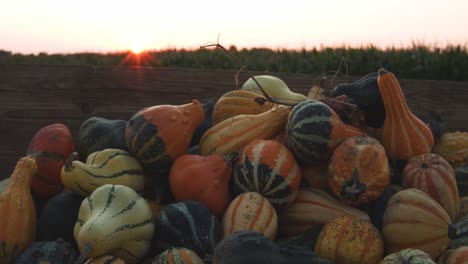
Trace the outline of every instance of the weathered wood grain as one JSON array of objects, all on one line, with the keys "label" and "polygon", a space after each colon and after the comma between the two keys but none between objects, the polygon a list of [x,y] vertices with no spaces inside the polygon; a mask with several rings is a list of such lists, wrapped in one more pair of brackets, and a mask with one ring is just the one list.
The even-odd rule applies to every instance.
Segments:
[{"label": "weathered wood grain", "polygon": [[[29,65],[0,65],[0,179],[7,177],[11,172],[17,159],[24,155],[30,140],[37,130],[46,125],[58,122],[67,125],[75,136],[82,122],[93,116],[127,120],[136,112],[144,107],[161,104],[178,104],[189,103],[193,98],[204,102],[211,98],[216,98],[228,91],[236,88],[235,79],[236,71],[164,68],[114,67],[98,68],[85,66]],[[403,80],[401,84],[409,105],[416,115],[427,121],[433,113],[441,116],[449,131],[460,130],[468,130],[468,89],[468,83],[424,80]],[[317,75],[254,72],[254,74],[272,74],[284,80],[292,90],[306,94],[312,85],[321,78]],[[356,76],[348,78],[335,78],[333,84],[354,80]],[[249,76],[243,72],[238,78],[242,84]]]}]

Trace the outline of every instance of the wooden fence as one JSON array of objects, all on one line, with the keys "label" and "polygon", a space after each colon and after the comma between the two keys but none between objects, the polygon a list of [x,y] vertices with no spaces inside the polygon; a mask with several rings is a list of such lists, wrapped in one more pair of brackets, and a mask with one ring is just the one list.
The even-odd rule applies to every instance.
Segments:
[{"label": "wooden fence", "polygon": [[[216,98],[228,91],[236,88],[235,77],[236,71],[165,68],[113,67],[97,68],[85,66],[30,65],[0,65],[0,180],[9,176],[17,159],[24,155],[31,138],[41,127],[57,122],[67,125],[75,137],[82,122],[93,116],[127,120],[137,111],[145,107],[160,104],[180,104],[187,103],[194,99],[199,99],[202,103],[211,98]],[[427,122],[432,113],[440,116],[449,131],[468,130],[468,82],[461,82],[401,79],[400,81],[409,105],[415,114]],[[321,79],[319,75],[253,72],[256,74],[271,74],[283,79],[293,91],[306,94],[313,84]],[[334,79],[334,84],[355,80],[356,77]],[[243,72],[239,77],[240,84],[249,77]]]}]

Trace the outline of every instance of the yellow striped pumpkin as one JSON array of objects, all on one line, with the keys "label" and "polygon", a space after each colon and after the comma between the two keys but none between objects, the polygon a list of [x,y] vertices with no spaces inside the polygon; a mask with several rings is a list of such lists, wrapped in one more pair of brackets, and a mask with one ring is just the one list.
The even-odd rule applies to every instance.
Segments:
[{"label": "yellow striped pumpkin", "polygon": [[450,164],[439,155],[430,153],[432,154],[420,155],[412,158],[405,167],[403,172],[402,185],[405,188],[414,188],[422,190],[430,196],[441,205],[446,210],[452,221],[455,221],[459,209],[460,199],[454,171]]},{"label": "yellow striped pumpkin", "polygon": [[284,128],[290,111],[288,107],[281,105],[270,110],[260,114],[240,115],[227,119],[210,128],[203,136],[200,141],[200,151],[201,155],[208,155],[216,153],[226,155],[234,151],[241,152],[245,146],[255,139],[272,139],[280,133]]},{"label": "yellow striped pumpkin", "polygon": [[[269,102],[262,96],[256,93],[248,91],[240,90],[234,90],[226,93],[220,97],[214,106],[212,116],[212,124],[215,125],[225,120],[233,117],[238,115],[253,114],[259,114],[267,111],[278,105]],[[261,98],[264,103],[256,102],[256,98]]]},{"label": "yellow striped pumpkin", "polygon": [[89,195],[99,187],[108,184],[115,184],[124,185],[133,189],[138,192],[143,190],[145,179],[143,169],[138,160],[133,157],[126,151],[118,149],[105,149],[105,150],[94,152],[88,156],[86,163],[73,159],[77,154],[76,152],[71,155],[62,168],[61,175],[62,182],[66,188],[85,197]]},{"label": "yellow striped pumpkin", "polygon": [[279,234],[283,236],[292,236],[302,233],[316,225],[323,225],[335,218],[342,215],[352,215],[360,218],[366,221],[370,221],[369,215],[353,207],[346,205],[326,192],[315,188],[304,188],[299,190],[296,200],[283,212],[279,216]]},{"label": "yellow striped pumpkin", "polygon": [[426,252],[435,260],[446,248],[449,242],[448,231],[448,227],[451,223],[451,219],[443,207],[423,191],[413,188],[409,188],[396,193],[390,200],[384,215],[383,222],[383,235],[387,252],[392,253],[408,248],[420,249]]},{"label": "yellow striped pumpkin", "polygon": [[302,177],[301,170],[294,157],[285,145],[274,140],[255,140],[246,146],[234,170],[233,177],[234,181],[233,188],[235,194],[238,195],[244,192],[258,192],[270,201],[270,202],[278,211],[290,205],[296,197]]},{"label": "yellow striped pumpkin", "polygon": [[203,260],[193,251],[189,249],[180,247],[175,247],[166,250],[155,257],[151,263],[154,264],[204,264]]},{"label": "yellow striped pumpkin", "polygon": [[36,173],[37,167],[35,160],[29,157],[23,157],[17,161],[15,168],[10,177],[9,183],[5,190],[0,196],[0,263],[5,264],[12,263],[18,255],[20,255],[34,240],[36,233],[36,211],[33,199],[31,193],[31,183],[33,175]]},{"label": "yellow striped pumpkin", "polygon": [[315,251],[319,257],[329,259],[336,263],[351,264],[374,264],[379,262],[383,256],[383,240],[378,230],[369,222],[354,216],[344,215],[333,219],[327,223],[321,231],[315,247]]},{"label": "yellow striped pumpkin", "polygon": [[429,127],[413,114],[408,106],[400,85],[397,78],[393,73],[383,69],[379,69],[377,79],[379,88],[384,104],[386,115],[383,127],[383,131],[382,142],[389,158],[394,162],[402,160],[406,161],[415,156],[427,154],[431,151],[434,144],[434,140],[433,135]]},{"label": "yellow striped pumpkin", "polygon": [[448,250],[443,253],[439,258],[437,262],[437,264],[464,264],[468,263],[468,246],[464,246],[453,250]]},{"label": "yellow striped pumpkin", "polygon": [[274,208],[267,199],[258,193],[254,192],[246,192],[248,193],[243,193],[238,196],[231,202],[223,216],[221,224],[222,230],[222,238],[226,237],[238,231],[242,231],[246,230],[251,231],[256,231],[262,234],[272,240],[274,240],[276,236],[278,228],[278,222],[277,215]]}]

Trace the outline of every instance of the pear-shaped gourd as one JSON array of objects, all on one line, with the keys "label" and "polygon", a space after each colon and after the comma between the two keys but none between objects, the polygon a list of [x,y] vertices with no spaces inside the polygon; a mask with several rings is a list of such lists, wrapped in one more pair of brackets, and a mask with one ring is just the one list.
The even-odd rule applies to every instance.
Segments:
[{"label": "pear-shaped gourd", "polygon": [[204,119],[205,113],[198,99],[191,103],[182,105],[161,105],[145,108],[133,115],[127,123],[125,134],[126,141],[129,152],[137,158],[146,170],[153,175],[167,179],[167,175],[174,161],[180,156],[186,153],[189,147],[193,133],[198,126]]},{"label": "pear-shaped gourd", "polygon": [[[259,76],[254,76],[255,80],[260,84],[263,89],[270,97],[276,101],[285,103],[290,104],[296,104],[303,101],[308,100],[307,96],[297,93],[292,92],[284,81],[277,77],[269,75],[257,75]],[[263,95],[257,83],[250,77],[242,86],[242,90],[250,91],[258,94]]]},{"label": "pear-shaped gourd", "polygon": [[138,160],[133,157],[126,151],[118,149],[105,149],[105,150],[94,152],[88,156],[86,163],[74,159],[77,154],[76,152],[71,155],[62,169],[61,178],[63,183],[66,188],[85,197],[90,194],[99,187],[108,184],[115,184],[124,185],[131,188],[136,191],[141,191],[144,186],[144,178],[143,169]]},{"label": "pear-shaped gourd", "polygon": [[232,173],[232,168],[234,164],[239,156],[239,152],[234,152],[229,155],[225,156],[218,154],[213,154],[208,156],[192,155],[189,154],[183,155],[176,160],[171,168],[169,179],[171,191],[177,201],[192,200],[201,202],[214,214],[221,217],[230,202],[229,184]]},{"label": "pear-shaped gourd", "polygon": [[111,255],[122,259],[127,263],[139,263],[148,251],[154,232],[154,223],[151,209],[147,202],[131,188],[121,185],[114,185],[108,184],[98,188],[88,197],[82,202],[74,230],[74,235],[81,253],[80,259],[76,262],[81,263],[84,259],[96,257],[104,255]]}]

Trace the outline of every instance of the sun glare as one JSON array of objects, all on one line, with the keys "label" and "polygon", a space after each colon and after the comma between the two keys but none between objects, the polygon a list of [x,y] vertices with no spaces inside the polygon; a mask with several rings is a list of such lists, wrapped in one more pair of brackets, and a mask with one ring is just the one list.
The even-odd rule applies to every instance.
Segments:
[{"label": "sun glare", "polygon": [[131,48],[131,50],[133,53],[138,55],[139,54],[144,50],[143,46],[139,44],[134,44]]}]

